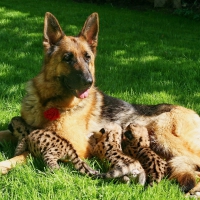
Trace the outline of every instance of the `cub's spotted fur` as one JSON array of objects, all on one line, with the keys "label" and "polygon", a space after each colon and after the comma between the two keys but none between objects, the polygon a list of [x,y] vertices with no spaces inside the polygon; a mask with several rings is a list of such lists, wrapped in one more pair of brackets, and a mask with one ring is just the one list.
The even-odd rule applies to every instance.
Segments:
[{"label": "cub's spotted fur", "polygon": [[137,160],[135,160],[124,154],[123,154],[121,146],[122,129],[119,125],[110,123],[112,124],[107,125],[101,132],[104,133],[95,147],[94,150],[94,155],[101,159],[102,160],[106,160],[111,164],[110,168],[112,168],[106,173],[99,175],[103,178],[113,178],[122,177],[123,181],[128,182],[130,181],[129,177],[131,177],[131,176],[135,178],[137,177],[139,183],[143,185],[144,185],[146,180],[146,176],[144,170],[141,165]]},{"label": "cub's spotted fur", "polygon": [[26,124],[24,120],[20,117],[13,117],[8,127],[13,134],[18,138],[18,144],[15,151],[15,156],[19,155],[28,150],[33,156],[38,157],[42,157],[48,166],[52,169],[60,168],[57,162],[59,160],[64,160],[69,159],[74,165],[77,170],[84,174],[94,175],[98,174],[98,172],[89,167],[85,162],[80,159],[76,151],[70,142],[58,136],[55,132],[44,129],[39,129],[35,130],[30,126]]},{"label": "cub's spotted fur", "polygon": [[127,144],[126,145],[123,149],[124,153],[131,156],[132,157],[139,160],[146,173],[147,177],[147,183],[151,185],[155,182],[159,183],[163,177],[167,175],[168,173],[168,165],[166,161],[165,161],[154,152],[150,147],[150,142],[148,132],[146,128],[142,126],[136,126],[132,124],[130,124],[126,129],[126,130],[124,134],[126,138],[128,138]]}]

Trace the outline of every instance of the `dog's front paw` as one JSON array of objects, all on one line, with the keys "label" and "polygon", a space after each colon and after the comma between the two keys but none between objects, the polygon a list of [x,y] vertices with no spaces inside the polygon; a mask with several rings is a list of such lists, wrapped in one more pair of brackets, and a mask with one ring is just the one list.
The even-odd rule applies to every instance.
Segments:
[{"label": "dog's front paw", "polygon": [[24,152],[24,153],[18,156],[16,156],[8,160],[7,160],[0,162],[0,174],[6,174],[13,168],[18,164],[21,164],[26,162],[27,157],[29,154],[29,152]]},{"label": "dog's front paw", "polygon": [[7,174],[12,168],[12,164],[9,160],[5,160],[5,161],[0,162],[0,174]]}]

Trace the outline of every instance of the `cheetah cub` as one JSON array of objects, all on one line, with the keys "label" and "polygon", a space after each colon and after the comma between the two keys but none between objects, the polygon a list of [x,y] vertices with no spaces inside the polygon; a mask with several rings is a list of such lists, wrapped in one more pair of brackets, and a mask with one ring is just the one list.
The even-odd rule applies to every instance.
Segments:
[{"label": "cheetah cub", "polygon": [[130,181],[130,177],[137,178],[139,183],[144,186],[146,180],[146,176],[144,170],[141,165],[138,161],[133,159],[126,155],[122,152],[121,144],[122,130],[120,126],[116,124],[111,123],[101,130],[103,136],[99,138],[99,142],[97,144],[94,149],[94,155],[99,158],[99,159],[108,161],[111,164],[110,169],[107,173],[103,173],[99,175],[102,178],[113,178],[122,177],[123,182],[129,183]]},{"label": "cheetah cub", "polygon": [[136,126],[132,124],[130,124],[126,129],[126,131],[122,134],[128,139],[127,142],[126,146],[123,148],[123,152],[128,155],[129,155],[134,158],[139,160],[146,173],[147,177],[147,184],[151,185],[152,186],[154,182],[159,183],[164,176],[168,175],[169,170],[167,162],[160,157],[153,151],[151,150],[150,146],[150,142],[148,132],[146,128],[142,126]]},{"label": "cheetah cub", "polygon": [[38,129],[34,130],[31,126],[27,125],[25,121],[20,117],[13,117],[9,125],[8,124],[8,128],[18,139],[18,144],[15,151],[15,156],[19,155],[28,150],[33,156],[38,157],[42,157],[46,164],[52,169],[59,169],[58,160],[64,160],[68,159],[74,164],[75,168],[83,174],[94,175],[100,174],[88,166],[84,161],[80,159],[76,151],[70,142],[60,137],[54,132],[49,130],[43,129]]}]

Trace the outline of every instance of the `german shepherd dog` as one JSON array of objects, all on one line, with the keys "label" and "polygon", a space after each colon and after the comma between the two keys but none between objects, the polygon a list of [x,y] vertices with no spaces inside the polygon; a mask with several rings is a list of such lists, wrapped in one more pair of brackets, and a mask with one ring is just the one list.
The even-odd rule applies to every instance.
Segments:
[{"label": "german shepherd dog", "polygon": [[[65,35],[57,20],[52,14],[47,12],[45,15],[44,26],[44,37],[43,41],[44,51],[44,63],[41,72],[27,84],[27,93],[22,102],[21,115],[28,124],[36,128],[47,128],[55,131],[60,136],[70,141],[73,145],[80,157],[87,158],[93,156],[93,148],[91,144],[90,137],[92,133],[97,132],[108,123],[114,122],[125,128],[130,123],[146,126],[151,140],[151,148],[158,154],[169,162],[172,168],[171,178],[177,180],[184,192],[192,191],[194,193],[200,191],[200,186],[195,181],[195,175],[198,174],[200,163],[200,117],[193,111],[180,106],[166,104],[152,105],[132,105],[119,99],[108,96],[95,88],[95,59],[98,40],[99,22],[98,14],[94,13],[89,16],[78,36],[74,37]],[[6,173],[9,169],[17,163],[25,160],[28,153],[22,155],[0,163],[1,171]],[[11,134],[7,131],[2,131],[0,140],[11,138]]]}]

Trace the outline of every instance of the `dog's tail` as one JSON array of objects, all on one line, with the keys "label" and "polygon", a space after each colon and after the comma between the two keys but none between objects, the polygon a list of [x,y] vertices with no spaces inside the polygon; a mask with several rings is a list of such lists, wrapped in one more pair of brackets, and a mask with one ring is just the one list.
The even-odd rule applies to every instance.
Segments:
[{"label": "dog's tail", "polygon": [[196,184],[196,175],[195,171],[199,171],[200,168],[199,167],[195,162],[195,161],[187,157],[183,156],[178,156],[180,157],[175,157],[173,158],[169,161],[170,175],[169,179],[175,179],[179,184],[184,192],[187,192],[194,188]]}]

